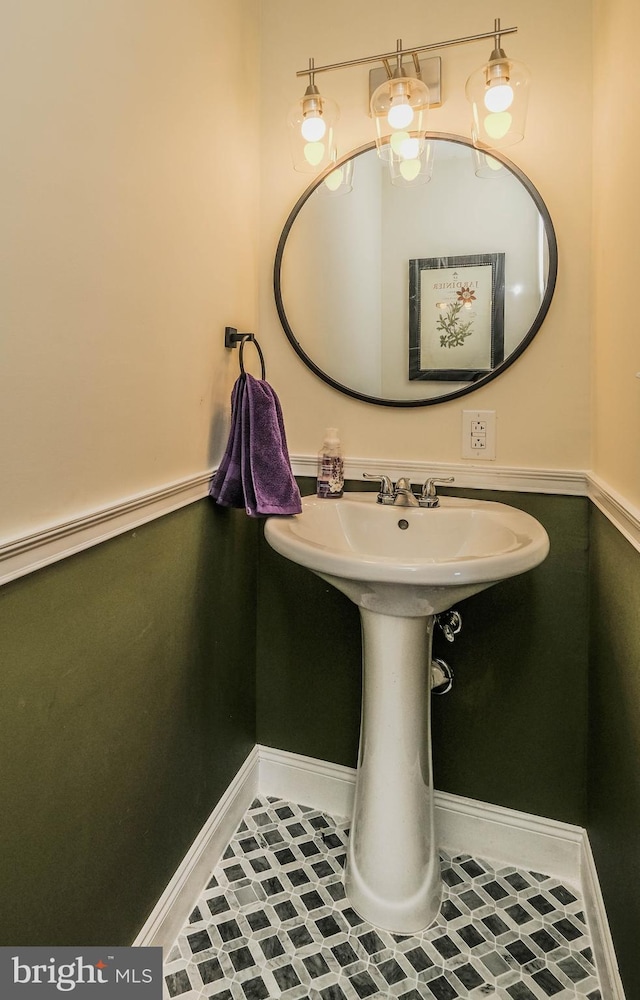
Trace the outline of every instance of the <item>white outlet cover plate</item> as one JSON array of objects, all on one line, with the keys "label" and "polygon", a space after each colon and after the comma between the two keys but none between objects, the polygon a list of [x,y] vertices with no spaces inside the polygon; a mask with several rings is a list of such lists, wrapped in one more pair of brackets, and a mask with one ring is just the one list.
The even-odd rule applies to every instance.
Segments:
[{"label": "white outlet cover plate", "polygon": [[[478,460],[496,460],[496,412],[487,410],[482,411],[476,410],[462,410],[462,442],[461,457],[465,459]],[[484,432],[477,429],[484,428]]]}]

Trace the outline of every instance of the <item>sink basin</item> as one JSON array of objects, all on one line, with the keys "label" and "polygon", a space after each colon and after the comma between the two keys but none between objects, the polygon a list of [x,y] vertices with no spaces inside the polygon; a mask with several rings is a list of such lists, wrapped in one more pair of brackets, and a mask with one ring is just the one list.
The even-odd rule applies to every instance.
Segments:
[{"label": "sink basin", "polygon": [[374,925],[399,934],[419,933],[437,919],[442,893],[434,818],[430,723],[432,634],[435,615],[492,584],[532,569],[546,557],[550,544],[545,530],[531,515],[501,503],[442,497],[437,509],[379,505],[374,493],[349,493],[338,499],[303,498],[301,515],[266,519],[265,538],[277,552],[324,578],[358,605],[362,624],[363,660],[363,695],[356,789],[345,876],[345,890],[353,909]]},{"label": "sink basin", "polygon": [[277,552],[328,580],[361,607],[382,613],[413,617],[438,613],[492,584],[524,572],[538,565],[546,556],[550,545],[545,529],[532,517],[520,510],[500,503],[442,496],[436,509],[378,505],[375,493],[347,493],[339,499],[304,498],[301,515],[266,520],[265,538]]}]

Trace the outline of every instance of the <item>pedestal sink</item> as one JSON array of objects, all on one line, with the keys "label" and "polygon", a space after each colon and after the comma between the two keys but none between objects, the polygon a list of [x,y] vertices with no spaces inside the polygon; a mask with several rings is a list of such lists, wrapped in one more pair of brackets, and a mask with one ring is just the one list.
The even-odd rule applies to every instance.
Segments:
[{"label": "pedestal sink", "polygon": [[304,498],[302,514],[266,520],[264,537],[279,554],[307,568],[347,595],[360,609],[363,640],[363,696],[356,792],[345,880],[347,895],[356,912],[376,926],[401,934],[417,933],[429,926],[437,916],[441,897],[440,871],[434,834],[430,724],[430,671],[433,616],[493,584],[533,568],[545,559],[550,545],[545,529],[529,514],[500,503],[443,497],[435,509],[380,505],[373,493],[349,493],[338,499]]}]

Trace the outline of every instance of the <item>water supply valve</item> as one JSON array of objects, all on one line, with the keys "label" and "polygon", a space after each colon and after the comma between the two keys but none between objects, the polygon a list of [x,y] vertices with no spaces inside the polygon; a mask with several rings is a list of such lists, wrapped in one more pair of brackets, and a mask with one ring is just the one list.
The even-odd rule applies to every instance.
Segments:
[{"label": "water supply valve", "polygon": [[462,625],[462,619],[460,613],[456,610],[452,609],[435,615],[435,620],[448,642],[453,642],[457,634],[461,631]]},{"label": "water supply valve", "polygon": [[431,689],[432,693],[440,695],[448,693],[451,689],[453,685],[453,672],[451,667],[443,660],[439,658],[433,658],[431,662]]}]

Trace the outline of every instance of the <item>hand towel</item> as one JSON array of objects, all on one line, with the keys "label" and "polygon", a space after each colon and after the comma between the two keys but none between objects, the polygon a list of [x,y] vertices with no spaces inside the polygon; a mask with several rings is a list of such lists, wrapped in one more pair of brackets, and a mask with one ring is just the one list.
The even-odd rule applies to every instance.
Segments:
[{"label": "hand towel", "polygon": [[245,392],[245,376],[241,375],[234,385],[231,398],[231,423],[229,436],[224,454],[217,471],[212,478],[208,494],[220,505],[232,507],[244,507],[244,494],[241,475],[242,441],[241,432],[241,424],[242,404]]},{"label": "hand towel", "polygon": [[209,494],[222,506],[245,507],[248,516],[290,515],[301,512],[301,498],[291,468],[281,407],[276,393],[265,380],[259,380],[244,372],[237,380],[232,393],[231,404],[232,409],[230,435],[221,464],[211,483]]},{"label": "hand towel", "polygon": [[251,516],[280,514],[285,515],[300,513],[302,508],[300,493],[291,468],[281,407],[275,391],[265,380],[259,380],[247,373],[243,412],[244,417],[243,430],[242,475],[247,513]]}]

